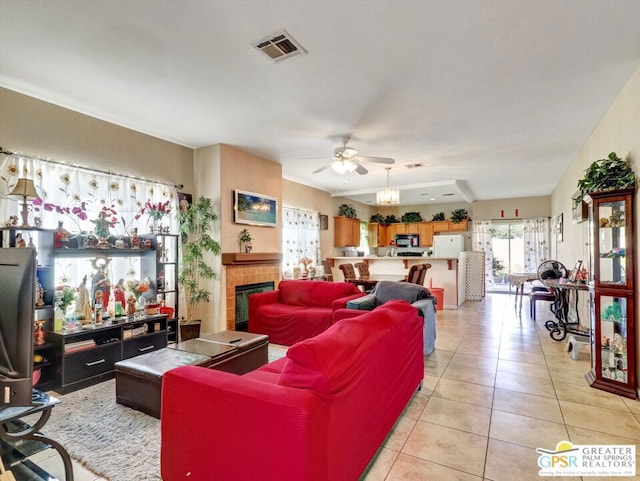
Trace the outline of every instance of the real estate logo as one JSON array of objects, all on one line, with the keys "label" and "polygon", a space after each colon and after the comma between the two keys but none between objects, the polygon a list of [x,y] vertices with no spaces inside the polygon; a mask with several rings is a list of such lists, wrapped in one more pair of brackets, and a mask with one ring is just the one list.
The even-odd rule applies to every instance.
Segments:
[{"label": "real estate logo", "polygon": [[537,447],[536,452],[540,454],[537,465],[541,468],[538,474],[542,476],[635,476],[636,470],[635,445],[574,445],[568,441],[560,441],[554,451]]}]

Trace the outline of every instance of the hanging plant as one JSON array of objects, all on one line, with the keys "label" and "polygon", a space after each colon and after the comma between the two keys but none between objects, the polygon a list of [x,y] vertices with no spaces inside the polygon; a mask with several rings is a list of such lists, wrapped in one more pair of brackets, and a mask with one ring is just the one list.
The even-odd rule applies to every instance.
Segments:
[{"label": "hanging plant", "polygon": [[624,160],[618,157],[615,152],[611,152],[607,158],[595,161],[585,170],[585,174],[583,178],[579,180],[577,184],[579,191],[573,199],[574,203],[574,207],[578,207],[586,194],[594,192],[617,190],[623,189],[635,186],[636,179],[629,160]]},{"label": "hanging plant", "polygon": [[344,204],[340,205],[338,211],[338,215],[350,218],[357,218],[357,212],[353,205],[344,203],[346,204]]},{"label": "hanging plant", "polygon": [[422,220],[421,214],[418,212],[407,212],[402,215],[401,220],[404,223],[410,223],[421,222]]},{"label": "hanging plant", "polygon": [[444,212],[439,212],[441,213],[437,213],[432,216],[432,221],[443,221],[445,220],[445,216]]},{"label": "hanging plant", "polygon": [[468,220],[469,218],[468,213],[466,209],[457,209],[452,211],[450,219],[452,223],[459,223],[464,220]]}]

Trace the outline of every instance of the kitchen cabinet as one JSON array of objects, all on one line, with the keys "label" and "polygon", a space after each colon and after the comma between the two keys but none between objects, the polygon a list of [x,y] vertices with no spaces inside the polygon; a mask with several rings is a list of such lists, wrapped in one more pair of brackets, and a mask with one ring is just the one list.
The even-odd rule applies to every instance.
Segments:
[{"label": "kitchen cabinet", "polygon": [[590,284],[591,307],[590,311],[592,354],[591,370],[586,377],[592,387],[635,399],[636,395],[636,338],[635,317],[637,296],[636,292],[634,234],[634,188],[615,191],[591,193],[584,197],[589,206],[589,225],[591,233],[590,263],[591,267]]},{"label": "kitchen cabinet", "polygon": [[418,230],[420,245],[420,247],[431,247],[433,243],[433,237],[434,231],[433,227],[434,227],[432,222],[422,222],[418,224]]},{"label": "kitchen cabinet", "polygon": [[356,247],[360,245],[360,220],[356,218],[350,218],[342,216],[336,216],[334,219],[334,247]]},{"label": "kitchen cabinet", "polygon": [[444,232],[448,232],[450,229],[449,225],[449,221],[432,221],[434,234],[435,233]]},{"label": "kitchen cabinet", "polygon": [[452,232],[464,232],[468,231],[468,220],[462,220],[462,221],[455,223],[450,221],[449,224],[449,231]]}]

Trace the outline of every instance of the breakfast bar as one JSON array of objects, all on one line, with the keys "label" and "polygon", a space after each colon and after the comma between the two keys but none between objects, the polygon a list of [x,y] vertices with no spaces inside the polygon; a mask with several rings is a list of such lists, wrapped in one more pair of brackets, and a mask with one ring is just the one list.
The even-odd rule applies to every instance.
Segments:
[{"label": "breakfast bar", "polygon": [[427,263],[432,266],[427,273],[425,283],[426,287],[432,286],[444,289],[444,307],[450,309],[456,309],[464,302],[463,287],[464,280],[459,278],[458,258],[420,257],[405,257],[375,256],[355,257],[342,256],[344,257],[332,257],[328,258],[332,268],[334,280],[343,281],[342,271],[338,268],[341,264],[363,262],[367,262],[370,273],[370,277],[374,278],[378,276],[406,276],[412,265]]}]

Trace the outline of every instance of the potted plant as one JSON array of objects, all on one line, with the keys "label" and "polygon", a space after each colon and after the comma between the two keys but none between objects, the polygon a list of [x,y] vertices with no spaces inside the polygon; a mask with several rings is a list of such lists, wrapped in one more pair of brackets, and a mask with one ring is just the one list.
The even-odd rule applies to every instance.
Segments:
[{"label": "potted plant", "polygon": [[181,211],[179,216],[181,233],[183,238],[183,253],[181,269],[178,278],[180,285],[184,288],[187,306],[187,320],[181,319],[180,328],[180,340],[185,340],[199,336],[200,326],[200,321],[193,318],[199,304],[204,301],[209,301],[211,292],[200,282],[207,280],[214,279],[218,276],[208,262],[207,255],[219,255],[221,248],[219,242],[212,238],[213,224],[218,220],[218,216],[214,211],[214,207],[210,198],[201,197],[187,207],[186,211]]},{"label": "potted plant", "polygon": [[432,216],[432,221],[444,221],[445,219],[445,217],[444,212],[440,212],[435,214]]},{"label": "potted plant", "polygon": [[357,214],[356,210],[353,205],[344,203],[346,204],[344,204],[340,205],[338,211],[338,215],[350,218],[357,218]]},{"label": "potted plant", "polygon": [[252,238],[250,232],[245,227],[239,234],[240,252],[250,253],[252,249],[252,243],[251,245]]},{"label": "potted plant", "polygon": [[574,207],[579,206],[586,194],[594,192],[625,189],[634,186],[636,181],[635,175],[628,160],[624,160],[618,157],[615,152],[611,152],[607,158],[595,161],[585,170],[585,174],[583,178],[579,180],[577,184],[579,191],[574,198]]},{"label": "potted plant", "polygon": [[385,224],[389,225],[390,224],[397,223],[401,222],[392,214],[385,216]]},{"label": "potted plant", "polygon": [[468,220],[469,218],[467,210],[460,208],[462,209],[457,209],[452,211],[450,220],[454,223],[459,223],[464,220]]},{"label": "potted plant", "polygon": [[401,221],[404,223],[412,223],[421,222],[422,220],[421,214],[418,212],[405,212],[401,217]]},{"label": "potted plant", "polygon": [[384,224],[385,222],[385,217],[378,213],[371,215],[370,222],[373,223],[377,223]]}]

